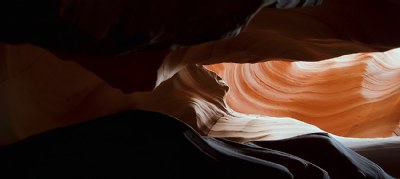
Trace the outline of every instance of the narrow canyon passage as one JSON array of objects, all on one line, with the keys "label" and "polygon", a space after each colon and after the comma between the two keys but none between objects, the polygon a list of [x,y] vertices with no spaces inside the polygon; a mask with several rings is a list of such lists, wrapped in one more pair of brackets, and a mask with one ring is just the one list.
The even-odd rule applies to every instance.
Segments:
[{"label": "narrow canyon passage", "polygon": [[[47,174],[45,173],[80,175],[82,171],[89,175],[104,176],[117,174],[134,174],[151,170],[151,174],[181,174],[182,178],[221,176],[209,174],[214,171],[224,177],[227,170],[243,173],[243,178],[253,178],[248,175],[276,178],[273,171],[281,171],[289,178],[384,178],[399,177],[400,155],[400,109],[400,22],[397,17],[400,3],[394,0],[303,0],[229,0],[213,1],[207,0],[191,1],[91,0],[83,3],[79,0],[54,0],[54,3],[25,1],[21,6],[3,6],[2,27],[0,34],[0,167],[12,175]],[[253,167],[252,163],[258,165],[262,163],[262,168]],[[13,1],[6,1],[5,5],[14,5]],[[199,159],[206,159],[204,163],[199,163]],[[223,170],[214,167],[221,165]]]}]

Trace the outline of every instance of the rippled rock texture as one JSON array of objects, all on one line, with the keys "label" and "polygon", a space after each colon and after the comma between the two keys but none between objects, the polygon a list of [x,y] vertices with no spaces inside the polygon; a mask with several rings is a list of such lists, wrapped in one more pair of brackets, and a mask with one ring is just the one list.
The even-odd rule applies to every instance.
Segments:
[{"label": "rippled rock texture", "polygon": [[[58,127],[66,126],[127,109],[141,109],[160,112],[175,117],[189,125],[201,134],[216,137],[220,137],[239,142],[279,140],[312,133],[325,133],[321,129],[315,126],[290,117],[275,117],[263,115],[252,115],[235,112],[226,102],[230,88],[217,74],[209,70],[201,65],[193,65],[183,68],[172,77],[161,83],[152,92],[140,92],[129,94],[125,94],[111,87],[92,73],[71,62],[62,61],[50,53],[36,47],[28,46],[20,46],[16,47],[7,47],[9,55],[23,51],[26,57],[12,58],[22,60],[17,64],[23,64],[34,54],[40,54],[36,60],[31,62],[29,67],[17,69],[19,65],[13,66],[13,61],[8,61],[8,69],[19,73],[8,80],[8,89],[10,101],[9,120],[2,120],[2,127],[8,130],[1,130],[3,142],[14,141]],[[395,174],[398,158],[397,154],[389,151],[398,149],[400,142],[399,138],[380,138],[368,139],[348,138],[330,135],[344,144],[383,166],[388,170]],[[376,53],[383,55],[396,52],[396,50],[386,53]],[[329,63],[324,61],[316,63]]]},{"label": "rippled rock texture", "polygon": [[338,135],[350,137],[382,137],[397,136],[400,113],[399,109],[400,85],[400,65],[399,61],[400,49],[396,49],[383,53],[366,53],[347,55],[319,62],[303,62],[273,61],[251,64],[231,64],[227,63],[207,66],[207,68],[217,73],[230,87],[226,100],[228,105],[235,111],[247,114],[258,114],[277,117],[291,117],[319,127],[324,130]]},{"label": "rippled rock texture", "polygon": [[[277,150],[295,152],[297,156],[308,157],[290,150],[293,146],[283,149],[278,147],[281,141],[289,143],[300,139],[294,137],[316,133],[326,133],[329,146],[337,146],[333,153],[338,151],[345,160],[357,165],[366,163],[377,171],[381,169],[353,152],[347,155],[348,147],[379,164],[393,175],[398,176],[399,157],[396,152],[399,147],[400,141],[399,137],[389,137],[398,134],[399,69],[400,24],[396,14],[399,5],[396,1],[326,0],[322,6],[299,9],[260,9],[264,6],[284,6],[286,1],[255,1],[247,13],[238,15],[238,20],[226,26],[216,23],[221,32],[212,35],[213,39],[234,36],[258,10],[258,13],[238,37],[175,49],[176,46],[202,42],[195,39],[178,41],[186,38],[185,33],[158,36],[158,31],[144,35],[145,39],[137,39],[128,32],[133,29],[134,33],[149,32],[145,29],[136,29],[131,26],[135,19],[123,18],[117,26],[109,26],[122,14],[114,14],[100,22],[91,22],[92,15],[84,13],[91,3],[81,5],[75,1],[61,1],[72,8],[64,9],[63,20],[73,24],[73,29],[69,25],[64,37],[57,33],[46,35],[40,32],[31,39],[19,39],[12,41],[5,36],[1,37],[4,42],[15,43],[29,41],[43,48],[31,45],[1,45],[1,52],[2,106],[6,106],[0,122],[0,144],[12,143],[49,130],[72,125],[129,109],[139,109],[158,112],[175,117],[187,124],[201,135],[222,138],[258,147],[273,148],[268,142],[276,144]],[[230,19],[228,15],[220,16],[216,8],[212,16],[203,21],[198,19],[203,29],[194,32],[215,32],[210,19],[222,17]],[[114,13],[123,6],[109,7],[102,3],[94,12]],[[64,29],[66,24],[58,24],[53,31],[58,32],[57,28]],[[140,21],[144,27],[152,28],[153,24]],[[71,37],[71,43],[58,44],[59,41],[67,41]],[[223,28],[236,29],[225,34]],[[138,127],[151,129],[155,124]],[[37,33],[45,26],[35,26]],[[11,33],[10,29],[4,28],[2,33]],[[18,37],[25,31],[14,31]],[[122,16],[131,9],[127,5]],[[73,16],[67,12],[77,12],[79,16]],[[317,146],[318,140],[313,140],[313,145]],[[335,145],[336,140],[345,145]],[[164,32],[162,27],[153,27]],[[154,89],[150,91],[137,92],[147,89]],[[240,2],[234,7],[241,8]],[[381,177],[389,177],[382,172]],[[357,156],[354,162],[352,156]]]}]

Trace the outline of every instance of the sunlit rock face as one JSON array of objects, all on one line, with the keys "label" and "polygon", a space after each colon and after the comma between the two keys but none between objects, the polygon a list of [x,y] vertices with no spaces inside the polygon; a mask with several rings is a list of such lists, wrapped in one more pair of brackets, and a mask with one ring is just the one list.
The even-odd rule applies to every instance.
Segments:
[{"label": "sunlit rock face", "polygon": [[[236,38],[199,45],[171,53],[165,60],[159,73],[158,84],[167,79],[180,70],[187,64],[210,64],[207,68],[217,73],[227,84],[230,88],[227,98],[227,105],[235,111],[247,114],[254,114],[279,117],[291,117],[317,126],[324,130],[343,136],[360,137],[385,137],[395,135],[398,127],[397,93],[398,89],[397,80],[398,74],[398,50],[393,50],[383,53],[357,53],[361,52],[373,52],[398,48],[398,34],[391,31],[398,28],[398,22],[391,18],[390,13],[384,10],[383,14],[374,15],[373,8],[382,9],[386,7],[390,8],[398,4],[389,1],[385,1],[374,6],[372,1],[367,1],[358,7],[356,2],[326,1],[323,5],[316,8],[287,10],[264,9],[258,13],[245,30]],[[363,36],[358,33],[360,27],[370,26]],[[390,28],[384,31],[378,27],[384,24]],[[358,8],[358,14],[351,11],[351,7]],[[234,62],[238,64],[222,63],[220,62]],[[303,62],[303,61],[323,61],[319,62]],[[361,26],[354,26],[355,21]],[[298,60],[302,62],[288,62]]]},{"label": "sunlit rock face", "polygon": [[[62,61],[48,52],[33,46],[17,46],[7,48],[9,56],[16,51],[24,51],[27,56],[18,58],[14,55],[12,59],[18,59],[20,64],[31,64],[30,67],[22,67],[11,61],[6,61],[8,69],[15,72],[7,81],[11,100],[10,113],[7,120],[2,120],[2,129],[1,134],[3,143],[12,142],[55,128],[69,125],[126,109],[142,109],[161,112],[173,116],[186,123],[204,135],[227,138],[238,142],[259,141],[285,139],[296,136],[324,131],[314,126],[289,117],[274,117],[262,115],[252,115],[239,113],[230,109],[225,100],[230,87],[216,74],[199,65],[191,65],[182,69],[169,79],[164,81],[154,90],[150,92],[142,92],[126,94],[112,88],[92,73],[73,63]],[[397,163],[397,156],[384,151],[395,150],[400,142],[399,138],[373,139],[358,139],[344,138],[333,136],[343,143],[377,162],[381,163],[387,169],[393,169]],[[35,62],[29,60],[34,53],[38,55]]]},{"label": "sunlit rock face", "polygon": [[[186,122],[203,134],[237,139],[241,141],[284,138],[322,130],[312,125],[341,136],[370,137],[392,136],[397,128],[396,111],[396,83],[391,81],[388,76],[396,76],[396,50],[383,53],[354,54],[359,52],[388,50],[394,48],[399,34],[391,32],[399,27],[396,20],[388,24],[392,20],[389,11],[378,14],[373,13],[372,7],[382,9],[394,4],[390,1],[384,1],[376,7],[372,6],[373,1],[366,1],[358,12],[363,13],[362,18],[348,9],[357,6],[355,2],[327,1],[321,6],[311,8],[278,10],[266,8],[259,12],[240,35],[231,39],[216,41],[175,50],[165,58],[157,72],[161,55],[157,59],[133,56],[128,56],[123,59],[115,58],[92,61],[79,57],[71,57],[30,46],[7,46],[3,61],[6,71],[6,80],[8,91],[12,92],[9,119],[4,121],[3,139],[13,141],[54,128],[68,125],[130,108],[148,109],[165,113],[176,117]],[[387,33],[380,32],[381,28],[372,25],[366,35],[359,36],[357,26],[342,26],[356,20],[362,25],[386,23],[390,27]],[[146,82],[146,86],[156,83],[157,87],[153,91],[125,94],[112,87],[133,86],[136,91],[141,81]],[[297,130],[285,130],[270,124],[280,120],[275,117],[282,117],[294,122],[286,122],[282,119],[283,124],[291,125]],[[301,62],[262,62],[271,60],[304,60],[311,61],[324,60],[328,61],[311,63]],[[224,62],[255,63],[254,65],[234,65],[218,64]],[[249,85],[261,91],[247,94],[241,89],[246,87],[248,92]],[[217,64],[206,67],[218,73],[211,73],[200,65]],[[382,83],[391,84],[389,89],[381,89]],[[388,14],[387,18],[376,19],[371,17],[382,16]],[[277,85],[281,85],[281,93],[277,94]],[[265,77],[254,80],[255,74]],[[334,57],[346,54],[353,54],[339,58]],[[344,18],[341,10],[350,18]],[[331,92],[338,95],[327,97]],[[309,127],[294,127],[302,124]],[[237,107],[237,103],[247,105]],[[266,122],[266,118],[271,119],[271,123]],[[296,90],[295,96],[290,90]],[[265,90],[273,91],[268,94]],[[71,62],[78,62],[80,66]]]},{"label": "sunlit rock face", "polygon": [[[241,34],[234,38],[176,49],[163,58],[165,53],[148,52],[150,56],[121,56],[91,60],[83,57],[70,56],[30,45],[6,46],[0,49],[1,54],[2,82],[1,90],[5,92],[4,106],[8,108],[8,113],[2,113],[0,128],[0,144],[11,143],[55,128],[67,126],[128,109],[141,109],[160,112],[174,117],[186,123],[203,135],[226,138],[240,142],[278,140],[318,132],[330,132],[332,136],[363,155],[385,165],[385,169],[396,171],[398,155],[391,155],[390,151],[398,148],[400,141],[399,137],[385,138],[374,138],[396,135],[399,122],[398,118],[399,58],[399,24],[395,15],[397,2],[387,0],[377,4],[373,0],[363,1],[327,0],[321,7],[286,10],[262,9]],[[107,37],[108,21],[104,21],[104,32],[91,29],[90,23],[79,24],[94,37],[111,39],[115,37]],[[104,53],[109,54],[125,52],[126,48],[135,47],[135,43],[122,47],[105,40],[107,46],[117,48]],[[71,51],[89,50],[92,54],[105,46],[79,46]],[[150,91],[136,92],[152,87],[156,88]],[[67,16],[72,23],[77,23],[72,16]],[[50,48],[51,44],[36,44]],[[369,137],[364,139],[347,137]],[[127,86],[129,90],[118,89]],[[175,45],[168,43],[168,48]],[[254,5],[253,10],[259,10]]]},{"label": "sunlit rock face", "polygon": [[301,62],[273,61],[251,64],[237,64],[227,63],[207,66],[207,68],[217,73],[230,87],[226,100],[228,105],[235,111],[247,114],[258,114],[279,117],[291,117],[317,126],[324,130],[338,135],[350,137],[385,137],[395,135],[399,124],[400,113],[399,109],[400,69],[400,48],[383,53],[363,53],[343,56],[319,62]]},{"label": "sunlit rock face", "polygon": [[[16,76],[9,79],[10,116],[8,125],[1,125],[5,128],[11,128],[16,138],[21,138],[56,127],[64,126],[130,108],[136,108],[157,111],[174,116],[189,124],[203,134],[236,139],[240,141],[276,139],[280,139],[324,130],[338,135],[356,137],[385,137],[393,134],[398,125],[396,105],[398,96],[396,57],[398,49],[383,53],[353,54],[318,62],[292,62],[274,61],[252,64],[223,64],[209,65],[205,68],[200,65],[186,66],[171,78],[165,81],[152,91],[126,94],[112,88],[93,74],[70,62],[61,61],[56,57],[36,47],[22,46],[8,48],[8,56],[15,61],[7,61],[10,76]],[[42,54],[34,61],[27,60],[35,54]],[[17,58],[17,51],[30,55]],[[23,64],[31,64],[29,68],[23,68],[15,64]],[[352,129],[353,126],[366,126],[358,130]],[[10,135],[4,130],[2,136]],[[350,131],[357,131],[352,134],[346,135]],[[92,97],[87,94],[97,94]],[[348,132],[341,135],[341,131]],[[86,112],[82,113],[83,108]]]}]

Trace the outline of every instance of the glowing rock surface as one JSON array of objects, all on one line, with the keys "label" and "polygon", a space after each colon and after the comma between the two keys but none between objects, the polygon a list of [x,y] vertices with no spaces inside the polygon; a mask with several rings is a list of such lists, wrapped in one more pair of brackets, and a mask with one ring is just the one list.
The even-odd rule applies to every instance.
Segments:
[{"label": "glowing rock surface", "polygon": [[[70,125],[127,109],[141,109],[160,112],[176,117],[185,122],[202,134],[217,137],[222,137],[241,142],[284,139],[304,134],[326,131],[337,135],[332,135],[344,144],[378,163],[386,164],[386,169],[396,168],[398,155],[388,151],[399,148],[400,138],[390,136],[398,134],[399,66],[398,32],[400,26],[394,15],[396,2],[387,0],[376,5],[371,1],[327,1],[324,5],[316,8],[285,10],[264,9],[256,16],[245,31],[235,38],[198,45],[173,51],[164,60],[158,71],[157,86],[153,91],[125,94],[111,86],[105,81],[94,74],[96,63],[92,72],[70,61],[63,61],[58,57],[43,49],[27,45],[15,46],[8,46],[2,51],[1,68],[5,70],[2,89],[5,93],[9,113],[4,115],[0,125],[0,144],[10,143],[52,129]],[[130,72],[141,72],[140,79],[156,75],[156,69],[148,70],[135,65]],[[300,62],[288,62],[293,60],[304,60]],[[364,29],[363,34],[358,34],[360,29]],[[382,33],[382,27],[387,27],[386,31]],[[318,62],[302,62],[309,61],[327,60]],[[354,13],[354,8],[358,8],[358,13]],[[378,15],[374,9],[380,9]],[[348,136],[366,138],[348,138]]]},{"label": "glowing rock surface", "polygon": [[217,73],[230,87],[227,97],[227,104],[235,111],[247,114],[257,114],[278,117],[291,117],[319,127],[324,130],[338,135],[352,137],[386,137],[395,135],[399,125],[400,110],[399,112],[400,66],[399,60],[400,54],[400,49],[396,49],[383,53],[365,53],[349,55],[318,62],[301,62],[273,61],[251,64],[231,64],[227,63],[207,66],[207,68]]}]

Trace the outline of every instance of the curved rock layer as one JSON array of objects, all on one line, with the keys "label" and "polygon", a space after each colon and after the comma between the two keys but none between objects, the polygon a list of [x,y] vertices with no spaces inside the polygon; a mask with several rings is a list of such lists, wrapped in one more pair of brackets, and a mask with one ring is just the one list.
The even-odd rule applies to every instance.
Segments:
[{"label": "curved rock layer", "polygon": [[[217,127],[225,116],[237,116],[242,119],[241,114],[229,115],[232,111],[226,107],[223,98],[227,87],[218,82],[213,88],[205,82],[207,78],[210,84],[220,81],[215,76],[200,78],[198,74],[206,74],[203,69],[192,64],[212,64],[224,62],[255,62],[275,59],[306,60],[322,60],[345,54],[363,51],[374,51],[389,49],[398,44],[399,35],[398,30],[400,26],[393,13],[398,11],[393,7],[398,7],[398,3],[388,0],[377,2],[372,0],[362,1],[326,0],[322,7],[286,10],[263,9],[253,20],[245,31],[236,38],[208,43],[174,51],[167,57],[158,72],[157,84],[159,89],[146,93],[124,94],[108,85],[114,82],[125,83],[132,87],[131,80],[147,81],[152,79],[146,77],[155,75],[158,62],[146,61],[150,65],[151,69],[140,68],[135,62],[127,63],[127,59],[115,61],[116,66],[108,65],[103,60],[86,62],[81,59],[76,61],[96,75],[71,62],[64,62],[59,59],[73,59],[62,55],[56,56],[47,51],[36,47],[22,46],[14,47],[8,46],[2,63],[5,70],[4,90],[9,98],[10,104],[4,104],[10,108],[9,120],[1,120],[4,135],[0,135],[5,140],[13,141],[53,128],[75,123],[128,108],[145,108],[163,111],[168,114],[173,114],[178,116],[187,115],[192,117],[183,118],[195,128],[199,128],[203,132],[222,136],[243,138],[247,140],[262,139],[270,134],[257,133],[246,125],[253,122],[240,119],[237,125]],[[214,90],[210,93],[188,91],[177,93],[176,99],[167,99],[163,91],[172,91],[167,95],[173,95],[175,88],[182,91],[186,88],[196,91],[199,89]],[[192,108],[194,110],[178,111],[179,106],[169,112],[160,105],[174,104],[177,100],[183,101],[182,109]],[[117,76],[105,77],[110,75],[109,70],[126,77]],[[369,27],[362,35],[358,33],[361,27]],[[201,88],[193,84],[200,83],[208,85]],[[389,28],[383,34],[382,30],[383,26]],[[152,99],[166,99],[164,103]],[[110,69],[118,67],[126,67],[121,70]],[[357,13],[352,12],[352,8],[357,8]],[[146,74],[140,77],[137,72]],[[265,120],[250,120],[257,121],[261,123]],[[132,70],[125,69],[132,66]],[[200,79],[204,81],[192,82]],[[386,123],[382,128],[387,128]],[[148,94],[158,94],[153,96]]]},{"label": "curved rock layer", "polygon": [[[225,103],[226,94],[229,88],[225,82],[214,73],[209,71],[200,65],[188,66],[169,79],[162,83],[153,92],[141,92],[130,94],[124,94],[112,88],[91,73],[81,67],[69,62],[62,61],[42,49],[31,46],[21,46],[17,47],[8,47],[8,54],[23,54],[27,56],[18,58],[14,55],[12,59],[20,62],[7,61],[7,66],[10,72],[7,82],[10,94],[9,120],[2,120],[1,130],[2,142],[9,142],[17,140],[55,128],[66,126],[122,110],[137,108],[152,111],[158,111],[178,118],[200,132],[210,136],[226,138],[239,142],[258,141],[267,141],[255,144],[280,150],[280,142],[267,142],[269,140],[276,141],[306,134],[325,132],[315,126],[287,117],[270,117],[266,116],[241,114],[231,110]],[[370,139],[347,138],[332,136],[344,144],[383,166],[387,170],[395,176],[399,176],[396,169],[398,157],[387,152],[396,148],[400,143],[400,138]],[[357,156],[358,160],[353,158],[350,162],[363,163],[363,159]],[[137,127],[151,129],[159,125],[153,126],[149,124]],[[33,54],[38,54],[37,59],[28,63]],[[18,64],[27,64],[27,67],[17,69]],[[298,141],[301,137],[297,139],[291,139],[287,144]],[[322,168],[331,166],[322,163]],[[310,143],[317,142],[313,139],[309,139]],[[365,173],[370,169],[364,168]],[[304,160],[308,156],[301,156]],[[63,131],[69,131],[65,127]],[[288,153],[296,152],[288,150]],[[355,155],[350,152],[349,156]]]},{"label": "curved rock layer", "polygon": [[[5,53],[0,64],[5,73],[1,73],[1,89],[5,99],[1,101],[8,108],[7,113],[2,113],[0,136],[1,144],[10,143],[52,129],[70,125],[127,109],[141,109],[160,112],[180,119],[202,134],[242,142],[260,141],[284,139],[310,133],[325,132],[316,126],[288,117],[275,117],[235,112],[227,104],[226,97],[229,87],[216,73],[208,71],[202,65],[229,62],[246,63],[280,59],[313,61],[333,58],[340,55],[391,49],[399,45],[399,23],[396,18],[397,2],[387,0],[378,2],[371,0],[360,1],[326,0],[325,4],[317,8],[286,10],[263,9],[253,20],[245,31],[236,38],[208,43],[175,50],[167,56],[158,72],[157,86],[153,91],[125,94],[109,85],[116,82],[131,86],[132,79],[145,81],[152,80],[149,76],[155,76],[160,61],[139,61],[151,65],[151,70],[135,64],[135,58],[127,64],[127,59],[112,61],[119,65],[109,66],[103,61],[87,61],[61,55],[56,56],[46,50],[28,45],[8,46],[0,51]],[[398,87],[396,82],[386,81],[389,76],[397,76],[395,57],[398,52],[394,50],[386,53],[357,54],[338,58],[326,62],[314,63],[306,63],[272,62],[255,64],[259,71],[279,69],[284,70],[290,69],[314,75],[320,79],[327,79],[347,84],[346,79],[350,78],[350,86],[343,87],[343,91],[353,87],[354,82],[359,81],[357,93],[343,93],[338,97],[345,98],[347,94],[357,102],[347,110],[353,110],[364,101],[370,101],[365,106],[378,105],[372,112],[382,115],[377,118],[397,115],[394,109],[397,103],[394,99]],[[333,136],[348,146],[379,163],[383,162],[386,169],[395,169],[398,165],[388,158],[397,156],[387,152],[399,146],[399,137],[372,139],[364,139]],[[361,125],[357,128],[352,124],[347,129],[353,127],[350,133],[366,137],[387,131],[386,137],[394,132],[398,121],[387,121],[383,123],[375,122],[377,131],[365,132],[366,127]],[[321,66],[329,69],[317,69],[330,75],[336,72],[345,72],[349,69],[355,70],[348,75],[338,73],[336,81],[329,76],[318,76],[306,69],[315,69]],[[106,77],[110,70],[127,78]],[[328,127],[342,121],[329,121]],[[80,63],[82,67],[70,61],[60,60],[67,59]],[[382,69],[389,70],[391,74],[381,73]],[[250,69],[250,65],[243,64],[245,70]],[[290,78],[279,82],[290,82],[294,76]],[[383,101],[388,101],[387,105],[378,106]],[[116,69],[125,65],[124,72]],[[219,69],[225,65],[216,65],[214,70]],[[377,83],[389,84],[384,88]],[[363,121],[368,126],[373,125],[368,121]],[[232,86],[232,91],[241,86]],[[366,74],[370,74],[370,78],[363,78]],[[389,29],[382,33],[382,27]],[[328,113],[337,114],[333,109]],[[365,30],[360,36],[360,28]],[[304,87],[303,92],[311,89]],[[299,105],[304,112],[304,105]],[[341,101],[334,105],[342,105]],[[367,86],[361,88],[362,83]],[[346,129],[339,128],[339,132]],[[241,72],[236,75],[246,74]],[[139,126],[153,128],[149,126]]]},{"label": "curved rock layer", "polygon": [[[290,118],[280,118],[244,115],[232,111],[226,106],[224,98],[229,87],[216,74],[207,70],[199,65],[185,67],[171,78],[163,82],[154,90],[150,92],[140,92],[129,94],[125,94],[111,87],[104,81],[75,63],[61,60],[44,49],[28,45],[21,46],[7,46],[4,67],[7,72],[3,84],[4,106],[8,107],[7,113],[2,113],[0,136],[1,143],[13,142],[50,129],[69,125],[124,110],[137,108],[160,112],[176,117],[189,124],[201,133],[224,137],[235,138],[245,141],[259,139],[279,139],[304,134],[322,131],[317,128]],[[291,127],[297,130],[282,130]],[[256,128],[248,127],[249,122]]]},{"label": "curved rock layer", "polygon": [[278,117],[291,117],[317,126],[324,130],[341,136],[354,137],[386,137],[395,135],[399,126],[400,108],[400,49],[395,49],[384,53],[364,53],[348,55],[318,62],[303,62],[273,61],[251,64],[240,64],[226,63],[206,66],[207,68],[217,73],[230,87],[227,97],[227,104],[235,111],[247,114],[257,114]]},{"label": "curved rock layer", "polygon": [[[5,131],[1,129],[3,142],[9,140],[17,140],[46,130],[79,122],[100,116],[131,108],[137,108],[160,112],[174,116],[189,124],[201,133],[219,137],[226,137],[241,141],[281,139],[314,132],[323,131],[314,126],[289,117],[275,117],[263,115],[249,115],[236,112],[228,107],[225,100],[229,87],[220,77],[199,65],[185,67],[171,78],[163,82],[153,92],[140,92],[129,94],[124,94],[112,88],[103,81],[81,67],[69,62],[62,61],[53,55],[39,48],[30,46],[21,46],[19,47],[8,47],[8,55],[10,60],[6,61],[8,72],[8,79],[5,87],[9,101],[8,105],[9,111],[8,120],[2,120]],[[34,53],[39,57],[34,60],[30,60]],[[378,125],[385,126],[390,123],[384,121]],[[22,51],[25,56],[17,57]],[[389,107],[385,110],[395,110]],[[362,65],[363,60],[357,65]],[[21,64],[26,64],[24,68]]]}]

